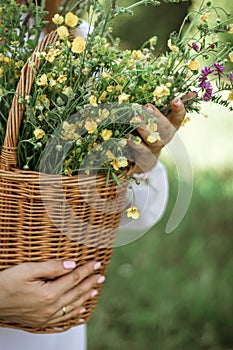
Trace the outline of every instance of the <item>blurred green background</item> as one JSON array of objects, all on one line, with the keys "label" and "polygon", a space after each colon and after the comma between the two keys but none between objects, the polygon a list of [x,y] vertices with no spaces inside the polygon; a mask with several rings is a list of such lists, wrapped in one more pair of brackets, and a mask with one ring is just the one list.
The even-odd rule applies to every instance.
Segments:
[{"label": "blurred green background", "polygon": [[[106,283],[103,288],[96,310],[88,326],[88,350],[233,350],[233,275],[232,254],[233,240],[232,236],[233,226],[233,140],[232,136],[233,124],[233,113],[222,107],[205,103],[202,112],[210,114],[207,119],[202,116],[191,116],[191,121],[179,131],[192,163],[194,178],[194,188],[191,203],[185,217],[179,226],[169,235],[164,232],[177,196],[177,179],[176,168],[165,148],[162,158],[167,167],[170,185],[170,191],[168,207],[162,220],[144,236],[133,243],[115,249],[108,271]],[[164,3],[160,8],[140,8],[134,16],[124,21],[119,21],[115,30],[124,40],[128,47],[137,47],[153,34],[159,33],[162,38],[159,45],[164,46],[169,33],[178,28],[188,9],[189,3],[169,5]],[[221,5],[227,10],[233,10],[233,0],[222,0]],[[219,4],[219,0],[214,0],[215,4]],[[196,0],[196,4],[201,2]]]}]

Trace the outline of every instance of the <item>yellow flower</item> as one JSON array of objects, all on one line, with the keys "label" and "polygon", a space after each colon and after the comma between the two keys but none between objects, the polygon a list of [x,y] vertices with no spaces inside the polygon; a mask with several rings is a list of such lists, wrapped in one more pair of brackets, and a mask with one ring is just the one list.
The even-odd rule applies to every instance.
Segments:
[{"label": "yellow flower", "polygon": [[183,121],[182,120],[181,126],[186,126],[184,125],[192,119],[188,116],[186,116]]},{"label": "yellow flower", "polygon": [[118,157],[117,159],[116,157],[112,163],[112,165],[115,170],[119,170],[119,168],[122,168],[127,166],[128,165],[128,161],[126,157]]},{"label": "yellow flower", "polygon": [[34,133],[34,135],[37,140],[43,138],[44,134],[45,136],[45,131],[44,130],[40,128],[36,128],[33,133]]},{"label": "yellow flower", "polygon": [[176,45],[172,44],[172,42],[170,38],[167,43],[168,46],[172,52],[177,53],[179,52],[179,49]]},{"label": "yellow flower", "polygon": [[168,96],[170,95],[170,89],[163,84],[161,85],[156,87],[156,88],[153,93],[154,98],[155,97],[159,97]]},{"label": "yellow flower", "polygon": [[[88,75],[90,71],[90,68],[86,67],[85,66],[82,70],[82,72],[84,75]],[[79,60],[76,60],[76,64],[78,61]]]},{"label": "yellow flower", "polygon": [[58,82],[58,83],[62,84],[63,83],[67,80],[67,76],[65,75],[60,75],[57,80]]},{"label": "yellow flower", "polygon": [[81,36],[80,38],[79,36],[75,38],[72,43],[71,51],[74,53],[80,54],[81,53],[85,50],[85,41]]},{"label": "yellow flower", "polygon": [[195,71],[199,69],[199,62],[194,60],[190,60],[188,64],[187,65],[190,70]]},{"label": "yellow flower", "polygon": [[88,117],[85,123],[85,128],[88,132],[89,134],[94,133],[97,128],[97,123],[89,118]]},{"label": "yellow flower", "polygon": [[231,62],[233,62],[233,51],[229,53],[229,57]]},{"label": "yellow flower", "polygon": [[112,130],[104,129],[103,131],[102,129],[101,136],[102,137],[104,141],[106,141],[110,139],[113,133],[112,134]]},{"label": "yellow flower", "polygon": [[104,72],[102,72],[101,77],[104,79],[109,79],[110,77],[108,73]]},{"label": "yellow flower", "polygon": [[111,85],[109,86],[108,86],[106,90],[111,93],[113,91],[114,87]]},{"label": "yellow flower", "polygon": [[15,77],[18,78],[20,77],[21,73],[20,71],[15,71]]},{"label": "yellow flower", "polygon": [[0,67],[0,79],[3,75],[4,70],[3,67]]},{"label": "yellow flower", "polygon": [[93,95],[89,98],[89,101],[90,105],[95,106],[95,107],[98,106],[97,101],[97,97]]},{"label": "yellow flower", "polygon": [[5,56],[2,54],[0,54],[0,61],[3,61],[5,63],[9,63],[11,60],[9,57]]},{"label": "yellow flower", "polygon": [[60,137],[64,140],[75,140],[77,137],[78,136],[76,132],[75,133],[76,129],[76,125],[74,124],[69,124],[69,123],[65,121],[62,126],[63,130],[62,137]]},{"label": "yellow flower", "polygon": [[68,167],[64,170],[64,174],[70,177],[72,176],[72,171],[70,167]]},{"label": "yellow flower", "polygon": [[230,103],[231,102],[233,101],[233,90],[231,91],[230,92],[227,99]]},{"label": "yellow flower", "polygon": [[24,61],[20,60],[21,61],[16,62],[15,65],[16,68],[22,68],[24,65]]},{"label": "yellow flower", "polygon": [[147,138],[147,141],[150,143],[154,143],[158,141],[158,140],[162,140],[160,138],[160,136],[158,132],[153,132],[149,134]]},{"label": "yellow flower", "polygon": [[56,145],[56,147],[55,147],[58,152],[61,152],[63,148],[62,145]]},{"label": "yellow flower", "polygon": [[35,103],[36,106],[40,106],[48,108],[50,107],[50,101],[47,97],[46,94],[41,95],[36,101],[36,105]]},{"label": "yellow flower", "polygon": [[114,159],[114,155],[113,154],[109,149],[106,153],[107,157],[110,159]]},{"label": "yellow flower", "polygon": [[70,12],[68,12],[65,16],[65,21],[66,25],[70,26],[68,27],[73,27],[77,26],[78,22],[78,17],[72,13]]},{"label": "yellow flower", "polygon": [[133,50],[131,56],[136,60],[141,60],[145,57],[141,50]]},{"label": "yellow flower", "polygon": [[131,207],[126,210],[127,214],[127,217],[134,219],[138,219],[140,215],[138,209],[138,208],[133,205]]},{"label": "yellow flower", "polygon": [[135,69],[136,65],[135,67],[135,58],[134,60],[133,58],[129,60],[128,63],[128,68],[131,70]]},{"label": "yellow flower", "polygon": [[228,34],[233,34],[233,25],[232,23],[229,27]]},{"label": "yellow flower", "polygon": [[52,21],[54,24],[61,25],[64,21],[64,17],[58,14],[55,14],[53,18],[52,17]]},{"label": "yellow flower", "polygon": [[120,104],[125,101],[129,100],[130,95],[125,93],[122,93],[122,94],[118,96],[118,100],[119,104]]},{"label": "yellow flower", "polygon": [[62,52],[62,50],[58,49],[51,48],[48,52],[46,56],[45,57],[46,60],[52,63],[54,61],[55,57],[61,54]]},{"label": "yellow flower", "polygon": [[11,45],[13,46],[17,46],[21,43],[18,41],[11,41]]},{"label": "yellow flower", "polygon": [[154,132],[158,130],[158,126],[156,122],[151,120],[149,120],[146,127],[147,131],[151,132],[150,133]]},{"label": "yellow flower", "polygon": [[207,22],[210,16],[210,12],[206,12],[208,11],[204,12],[201,16],[202,17],[200,17],[203,22]]},{"label": "yellow flower", "polygon": [[49,80],[49,86],[52,87],[56,86],[57,82],[57,81],[52,78]]},{"label": "yellow flower", "polygon": [[61,27],[58,27],[57,31],[58,37],[59,35],[60,39],[64,39],[68,37],[69,33],[68,29],[64,26],[59,26]]},{"label": "yellow flower", "polygon": [[40,86],[44,86],[48,85],[48,81],[47,76],[45,73],[43,74],[42,75],[38,80],[37,78],[37,85]]},{"label": "yellow flower", "polygon": [[105,91],[103,91],[99,98],[99,101],[104,101],[107,95],[107,92]]},{"label": "yellow flower", "polygon": [[69,97],[70,96],[74,95],[73,94],[73,90],[71,86],[67,86],[63,89],[62,93]]},{"label": "yellow flower", "polygon": [[143,122],[141,121],[143,121],[141,116],[137,115],[134,115],[132,119],[130,121],[131,124],[139,124]]},{"label": "yellow flower", "polygon": [[0,13],[2,13],[3,8],[1,6],[0,9]]},{"label": "yellow flower", "polygon": [[108,118],[109,114],[110,114],[108,110],[104,108],[105,109],[99,109],[98,114],[101,120],[103,120],[107,118]]}]

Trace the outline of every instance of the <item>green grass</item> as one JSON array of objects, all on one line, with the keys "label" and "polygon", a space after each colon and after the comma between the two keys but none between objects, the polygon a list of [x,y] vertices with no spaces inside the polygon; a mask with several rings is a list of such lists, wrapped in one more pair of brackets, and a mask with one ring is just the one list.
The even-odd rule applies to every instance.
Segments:
[{"label": "green grass", "polygon": [[205,172],[195,176],[194,190],[191,204],[188,212],[181,224],[172,234],[166,235],[164,231],[168,218],[175,200],[176,188],[171,188],[170,200],[167,212],[162,221],[140,239],[128,245],[115,249],[111,263],[108,270],[107,279],[103,289],[95,312],[88,326],[88,334],[89,350],[204,350],[225,350],[233,349],[232,314],[233,279],[232,272],[232,229],[233,219],[232,215],[233,173],[229,171],[224,173],[212,173]]}]

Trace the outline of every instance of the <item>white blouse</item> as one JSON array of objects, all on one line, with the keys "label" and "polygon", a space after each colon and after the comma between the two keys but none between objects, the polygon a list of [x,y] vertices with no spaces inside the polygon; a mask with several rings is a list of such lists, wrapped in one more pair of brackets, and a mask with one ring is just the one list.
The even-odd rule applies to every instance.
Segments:
[{"label": "white blouse", "polygon": [[[141,177],[141,183],[139,186],[133,184],[136,196],[135,197],[135,205],[139,208],[140,216],[137,220],[128,219],[124,213],[119,228],[115,246],[124,245],[138,238],[156,223],[160,218],[165,210],[168,194],[168,182],[165,167],[159,162],[157,162],[156,166],[149,172],[145,175],[136,175]],[[81,325],[72,328],[69,330],[61,333],[47,334],[35,334],[11,328],[0,328],[0,350],[86,350],[86,325]],[[126,206],[130,205],[132,198],[132,190],[128,190],[126,201]]]}]

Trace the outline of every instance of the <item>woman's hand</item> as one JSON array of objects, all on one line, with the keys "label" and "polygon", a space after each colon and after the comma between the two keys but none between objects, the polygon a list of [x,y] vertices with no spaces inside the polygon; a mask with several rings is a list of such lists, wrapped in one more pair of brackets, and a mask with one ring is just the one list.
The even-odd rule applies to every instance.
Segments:
[{"label": "woman's hand", "polygon": [[36,327],[52,326],[53,324],[70,319],[71,317],[78,318],[85,310],[82,306],[86,300],[96,296],[98,293],[94,286],[104,281],[104,277],[94,271],[100,269],[100,263],[89,262],[82,266],[75,268],[75,262],[71,261],[61,261],[49,260],[51,261],[36,263],[26,263],[4,270],[0,272],[0,319]]},{"label": "woman's hand", "polygon": [[160,153],[162,149],[173,137],[175,133],[179,128],[185,116],[186,112],[185,107],[181,99],[176,99],[171,102],[171,113],[166,117],[154,106],[151,104],[144,105],[147,112],[153,115],[157,118],[158,130],[159,135],[160,139],[153,143],[149,143],[147,140],[149,133],[148,131],[142,128],[138,128],[137,130],[142,140],[141,144],[136,144],[130,140],[128,142],[131,149],[133,153],[133,156],[136,166],[133,171],[136,173],[146,172],[152,169],[155,165],[158,159]]}]

